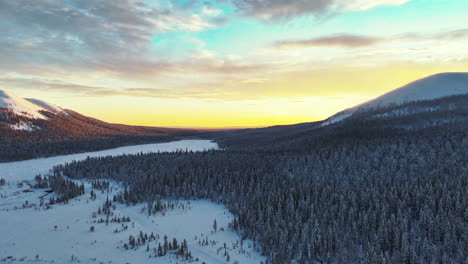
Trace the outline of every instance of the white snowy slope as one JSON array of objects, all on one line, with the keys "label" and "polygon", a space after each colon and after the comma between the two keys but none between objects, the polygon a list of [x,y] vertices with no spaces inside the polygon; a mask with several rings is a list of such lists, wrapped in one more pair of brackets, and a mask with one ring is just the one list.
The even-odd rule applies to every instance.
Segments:
[{"label": "white snowy slope", "polygon": [[[252,241],[244,239],[242,250],[239,235],[228,228],[234,216],[224,206],[207,200],[179,201],[185,207],[171,210],[163,214],[148,216],[143,204],[129,206],[117,204],[114,213],[118,216],[130,217],[131,221],[128,225],[128,229],[123,230],[121,223],[97,224],[91,214],[103,205],[108,196],[112,197],[115,192],[121,191],[121,186],[114,181],[111,193],[97,192],[97,200],[91,200],[89,194],[92,189],[89,182],[84,181],[86,194],[73,199],[67,204],[57,204],[48,209],[38,206],[42,195],[47,203],[49,198],[44,189],[32,189],[29,185],[37,174],[45,174],[55,165],[76,160],[82,160],[89,156],[93,157],[154,152],[166,152],[186,149],[196,151],[219,148],[216,143],[206,140],[185,140],[174,142],[124,147],[110,150],[15,162],[0,163],[0,178],[6,179],[6,185],[0,187],[0,263],[69,263],[154,263],[159,264],[174,263],[187,263],[182,259],[178,259],[173,255],[155,258],[154,249],[166,234],[171,241],[174,237],[180,242],[186,239],[193,257],[200,261],[194,263],[226,263],[224,244],[230,257],[230,263],[263,263],[266,259],[254,250]],[[151,251],[146,251],[146,246],[132,250],[123,250],[123,244],[127,243],[130,235],[137,236],[140,231],[147,233],[153,232],[161,237],[158,241],[150,243]],[[213,223],[216,218],[219,231],[213,232]],[[207,238],[209,242],[207,246],[199,242]],[[89,231],[91,226],[96,227],[94,232]],[[119,232],[114,232],[117,228]]]},{"label": "white snowy slope", "polygon": [[0,89],[0,108],[6,108],[10,109],[16,114],[33,118],[42,119],[48,119],[43,115],[38,111],[45,111],[43,110],[50,111],[38,105],[32,103],[9,92]]},{"label": "white snowy slope", "polygon": [[60,107],[56,105],[46,102],[42,100],[31,98],[23,98],[26,100],[34,104],[43,108],[51,111],[57,113],[65,113],[63,109]]},{"label": "white snowy slope", "polygon": [[338,113],[335,115],[327,119],[322,125],[323,126],[338,122],[352,116],[355,112],[382,108],[385,107],[401,105],[406,103],[418,101],[431,100],[455,95],[468,94],[468,73],[443,73],[434,75],[415,81],[381,96],[375,99],[365,103]]},{"label": "white snowy slope", "polygon": [[47,117],[40,113],[40,111],[45,111],[57,113],[66,113],[63,109],[55,105],[46,102],[41,100],[30,98],[24,99],[17,96],[10,92],[4,90],[0,90],[0,108],[7,108],[12,110],[16,114],[32,118],[43,119],[48,119]]}]

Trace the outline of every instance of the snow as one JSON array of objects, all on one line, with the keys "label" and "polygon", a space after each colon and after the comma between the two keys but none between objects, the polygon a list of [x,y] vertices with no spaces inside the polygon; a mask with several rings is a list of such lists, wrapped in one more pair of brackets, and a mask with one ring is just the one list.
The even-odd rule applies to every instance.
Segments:
[{"label": "snow", "polygon": [[[108,194],[97,192],[97,200],[89,200],[89,192],[65,205],[53,205],[50,210],[29,208],[13,210],[13,204],[5,205],[0,201],[0,233],[3,237],[0,241],[0,260],[10,256],[14,257],[18,262],[23,257],[26,262],[35,262],[35,256],[39,255],[40,262],[70,263],[73,254],[83,263],[186,263],[170,255],[149,259],[149,256],[166,235],[171,242],[174,237],[181,243],[185,238],[188,243],[188,247],[194,258],[198,258],[200,263],[226,263],[223,253],[216,252],[225,242],[228,246],[232,263],[236,260],[240,263],[259,263],[265,259],[252,249],[252,241],[246,240],[244,244],[245,253],[240,253],[232,247],[241,240],[239,235],[228,229],[228,223],[232,221],[233,217],[225,207],[207,200],[179,201],[186,204],[190,203],[190,207],[185,209],[175,209],[164,214],[148,216],[140,211],[144,205],[128,206],[118,204],[114,214],[129,217],[133,223],[126,223],[129,229],[114,234],[115,229],[122,228],[120,223],[100,224],[92,223],[92,215],[104,202]],[[140,231],[150,234],[152,232],[160,236],[159,241],[150,243],[151,252],[146,252],[146,245],[136,250],[123,250],[123,244],[127,242],[130,235],[137,236]],[[12,196],[8,198],[32,202],[37,201],[42,192],[34,191],[25,195],[20,191],[21,197]],[[216,245],[200,246],[198,241],[206,237],[211,241],[216,241]],[[220,229],[224,227],[224,231],[213,232],[213,222],[215,218]],[[96,228],[94,232],[88,231],[92,225]],[[91,190],[90,186],[86,184],[86,190]]]},{"label": "snow", "polygon": [[320,125],[322,126],[325,126],[342,121],[351,116],[354,113],[351,111],[344,111],[335,115],[328,119],[324,122]]},{"label": "snow", "polygon": [[62,113],[67,114],[62,108],[56,105],[49,103],[46,102],[42,100],[31,98],[26,98],[24,99],[34,104],[43,108],[51,111],[57,113]]},{"label": "snow", "polygon": [[411,102],[428,100],[432,100],[445,97],[457,95],[468,94],[468,73],[441,73],[418,80],[392,91],[366,103],[357,106],[343,111],[327,119],[321,126],[324,126],[344,120],[358,111],[364,111],[368,110],[400,105]]},{"label": "snow", "polygon": [[21,122],[17,123],[13,125],[10,125],[11,129],[16,130],[20,130],[31,131],[29,132],[34,131],[40,129],[40,128],[29,123]]},{"label": "snow", "polygon": [[400,105],[409,102],[427,100],[431,100],[455,95],[466,94],[468,93],[468,73],[444,73],[430,76],[416,81],[402,87],[377,98],[361,106],[367,108],[380,108],[395,105]]},{"label": "snow", "polygon": [[17,114],[29,117],[40,119],[48,119],[43,115],[39,111],[45,110],[44,108],[30,102],[11,93],[1,90],[0,91],[0,108],[8,108]]},{"label": "snow", "polygon": [[[97,218],[91,216],[104,202],[108,196],[112,197],[114,193],[121,190],[121,185],[112,181],[113,190],[109,193],[97,192],[97,200],[89,200],[91,187],[89,182],[85,181],[86,194],[71,200],[68,204],[56,204],[47,210],[43,207],[21,208],[26,200],[30,204],[39,204],[39,197],[47,195],[44,189],[30,189],[30,182],[37,173],[44,174],[55,165],[91,157],[163,151],[189,150],[198,151],[217,148],[217,144],[207,140],[185,140],[181,141],[125,147],[109,150],[18,162],[0,163],[0,178],[6,179],[7,184],[0,187],[0,263],[3,259],[8,263],[72,263],[72,255],[81,263],[185,263],[187,262],[170,255],[150,259],[149,256],[157,245],[153,240],[150,245],[151,249],[148,253],[145,246],[135,250],[123,250],[123,243],[127,242],[129,235],[137,236],[141,230],[149,234],[153,232],[161,237],[158,244],[166,234],[171,241],[175,237],[181,243],[185,238],[193,257],[199,259],[199,263],[226,263],[223,247],[225,242],[231,259],[230,263],[259,263],[266,259],[253,250],[253,241],[243,240],[243,252],[239,248],[240,236],[227,227],[234,217],[223,205],[204,200],[177,201],[186,207],[148,216],[145,210],[142,214],[145,204],[130,206],[116,204],[115,214],[130,217],[132,223],[127,223],[129,228],[118,233],[113,232],[123,225],[115,223],[104,224],[90,223]],[[207,245],[198,244],[206,237],[215,243]],[[219,231],[213,232],[213,222],[216,218]],[[95,226],[95,232],[89,232],[90,226]],[[45,196],[46,202],[49,196]]]}]

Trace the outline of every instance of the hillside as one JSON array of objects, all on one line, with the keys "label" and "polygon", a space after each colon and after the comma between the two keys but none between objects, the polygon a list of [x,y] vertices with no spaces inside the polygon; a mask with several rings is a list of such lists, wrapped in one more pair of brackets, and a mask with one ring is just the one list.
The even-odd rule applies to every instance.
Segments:
[{"label": "hillside", "polygon": [[[300,142],[314,138],[320,138],[324,140],[328,137],[332,137],[336,135],[364,134],[370,131],[383,135],[391,130],[396,131],[428,129],[448,125],[464,128],[468,128],[468,73],[441,73],[421,79],[399,88],[361,105],[342,111],[323,121],[292,125],[253,129],[217,132],[209,134],[224,148],[273,148],[293,142]],[[297,148],[301,148],[301,143],[297,143]]]},{"label": "hillside", "polygon": [[155,143],[176,140],[186,136],[198,135],[202,130],[177,129],[169,128],[133,126],[109,123],[93,118],[85,116],[71,110],[67,110],[38,99],[23,99],[9,92],[0,90],[0,143],[2,147],[0,151],[0,161],[6,161],[17,160],[87,151],[92,151],[134,144]]},{"label": "hillside", "polygon": [[375,99],[365,103],[338,113],[327,119],[322,125],[327,125],[338,122],[347,118],[356,113],[361,112],[381,109],[390,107],[394,107],[413,102],[423,101],[427,101],[458,95],[468,94],[468,73],[441,73],[424,78],[410,83],[383,95]]},{"label": "hillside", "polygon": [[38,105],[28,101],[13,94],[6,91],[0,90],[0,108],[8,109],[12,112],[17,115],[26,117],[32,119],[47,119],[47,117],[40,112],[42,111],[49,111],[49,109],[46,109]]}]

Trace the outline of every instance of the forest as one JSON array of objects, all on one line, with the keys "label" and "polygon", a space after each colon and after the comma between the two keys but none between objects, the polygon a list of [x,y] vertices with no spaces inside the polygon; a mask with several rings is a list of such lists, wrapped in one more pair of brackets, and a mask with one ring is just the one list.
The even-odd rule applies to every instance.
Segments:
[{"label": "forest", "polygon": [[236,217],[230,226],[244,237],[254,240],[256,249],[267,257],[267,263],[373,263],[468,263],[468,203],[466,187],[468,183],[468,133],[463,122],[413,130],[373,126],[366,121],[320,136],[308,135],[265,148],[250,148],[193,153],[189,152],[150,154],[99,158],[92,158],[55,167],[53,173],[56,177],[65,176],[75,179],[112,179],[123,183],[127,187],[113,199],[123,203],[152,202],[164,198],[206,198],[226,205]]}]

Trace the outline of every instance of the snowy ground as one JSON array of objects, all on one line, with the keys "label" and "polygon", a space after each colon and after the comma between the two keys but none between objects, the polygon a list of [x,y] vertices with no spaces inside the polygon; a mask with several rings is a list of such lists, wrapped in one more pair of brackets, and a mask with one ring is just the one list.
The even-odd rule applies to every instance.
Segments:
[{"label": "snowy ground", "polygon": [[[102,217],[93,218],[93,212],[103,205],[107,197],[120,190],[118,183],[114,183],[110,193],[93,190],[98,194],[95,200],[90,199],[91,184],[85,182],[86,194],[72,200],[67,204],[57,204],[48,209],[39,205],[41,196],[47,203],[49,194],[43,189],[32,189],[29,185],[37,173],[45,173],[54,165],[91,156],[120,155],[118,154],[157,151],[171,151],[179,149],[200,150],[217,147],[215,143],[201,140],[191,140],[168,143],[127,147],[111,150],[27,161],[0,164],[0,177],[7,181],[6,185],[0,187],[0,262],[29,263],[174,263],[184,263],[188,262],[171,254],[161,257],[155,257],[158,243],[162,243],[164,235],[168,237],[171,242],[174,237],[180,242],[186,239],[193,258],[192,263],[228,263],[225,254],[229,253],[230,263],[259,263],[265,259],[252,249],[252,241],[243,241],[241,250],[240,236],[227,227],[233,216],[225,207],[207,200],[177,201],[177,207],[166,212],[150,216],[144,211],[145,204],[130,206],[115,204],[114,216],[130,217],[131,223],[92,223]],[[158,235],[159,240],[149,242],[149,252],[146,245],[136,249],[125,250],[124,246],[130,235],[137,236],[141,232]],[[216,232],[212,229],[215,218],[218,228]],[[95,226],[95,232],[90,232],[90,226]],[[208,245],[199,243],[208,240]]]}]

